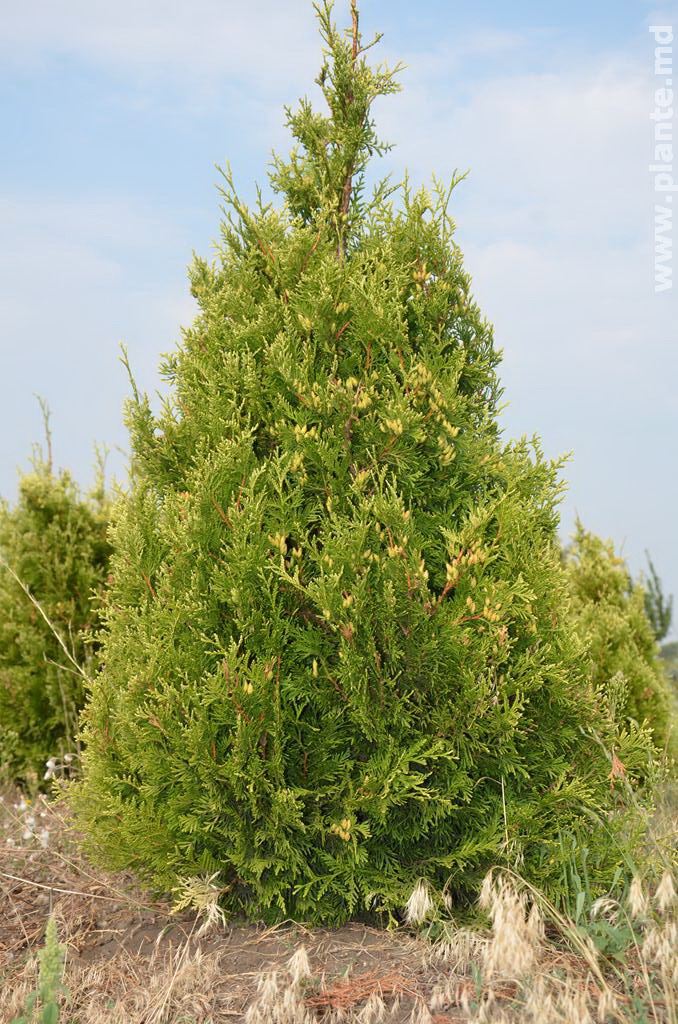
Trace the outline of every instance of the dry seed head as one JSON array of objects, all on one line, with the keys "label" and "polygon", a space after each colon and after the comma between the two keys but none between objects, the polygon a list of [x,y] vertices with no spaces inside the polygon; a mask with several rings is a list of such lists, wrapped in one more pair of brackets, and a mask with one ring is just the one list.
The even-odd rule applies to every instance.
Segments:
[{"label": "dry seed head", "polygon": [[595,900],[591,907],[591,918],[594,920],[601,917],[608,920],[615,920],[619,906],[618,902],[607,896],[602,896]]},{"label": "dry seed head", "polygon": [[634,876],[629,890],[628,903],[632,917],[637,918],[646,915],[649,908],[647,897],[643,889],[641,880],[638,876]]},{"label": "dry seed head", "polygon": [[264,1019],[260,1011],[258,1003],[252,1003],[247,1009],[244,1018],[245,1024],[264,1024]]},{"label": "dry seed head", "polygon": [[676,891],[673,877],[670,871],[666,870],[664,873],[655,893],[655,902],[661,914],[666,913],[672,905],[676,897]]},{"label": "dry seed head", "polygon": [[278,981],[278,974],[273,971],[269,974],[260,974],[257,980],[257,997],[248,1009],[245,1019],[246,1024],[267,1024],[272,1019],[276,1019],[276,1012],[281,1004],[281,990]]},{"label": "dry seed head", "polygon": [[486,874],[480,889],[478,901],[481,908],[487,911],[489,911],[493,904],[495,896],[495,887],[492,873],[491,871]]},{"label": "dry seed head", "polygon": [[446,978],[445,980],[434,987],[429,998],[429,1004],[432,1011],[441,1010],[454,1001],[454,991],[456,987],[456,981],[450,978]]},{"label": "dry seed head", "polygon": [[545,936],[544,921],[539,907],[536,902],[532,904],[527,920],[527,933],[535,944],[538,945],[544,941]]},{"label": "dry seed head", "polygon": [[357,1019],[360,1024],[378,1024],[385,1019],[386,1013],[386,1006],[382,998],[377,992],[373,992],[370,996],[365,1006],[359,1014]]},{"label": "dry seed head", "polygon": [[422,1000],[418,1000],[418,1001],[413,1008],[410,1020],[411,1024],[433,1024],[433,1018],[427,1004]]},{"label": "dry seed head", "polygon": [[296,990],[291,986],[283,991],[281,1003],[278,1010],[279,1015],[281,1022],[299,1022],[299,1024],[305,1020],[306,1015],[303,1006],[300,1004]]},{"label": "dry seed head", "polygon": [[432,950],[432,959],[445,962],[450,968],[449,982],[456,985],[456,974],[465,971],[470,963],[476,961],[478,957],[487,946],[487,940],[485,936],[469,928],[459,928],[447,934],[444,940],[436,944]]},{"label": "dry seed head", "polygon": [[419,879],[416,884],[405,907],[405,920],[408,925],[417,925],[423,922],[433,909],[434,905],[429,894],[427,882],[423,879]]},{"label": "dry seed head", "polygon": [[305,946],[301,945],[295,952],[289,960],[287,966],[291,979],[293,985],[298,986],[313,975],[308,955]]},{"label": "dry seed head", "polygon": [[539,1024],[595,1024],[589,1009],[588,988],[577,981],[568,978],[555,989],[549,986],[547,978],[538,975],[531,981],[524,1009],[524,1015],[519,1019]]},{"label": "dry seed head", "polygon": [[485,967],[489,976],[498,975],[513,978],[519,978],[529,974],[535,965],[541,940],[542,928],[541,916],[538,911],[527,910],[526,896],[517,892],[514,886],[507,881],[501,880],[491,891],[489,912],[492,923],[492,937],[484,956]]},{"label": "dry seed head", "polygon": [[653,925],[647,929],[642,949],[643,958],[646,962],[659,964],[667,974],[671,968],[678,975],[678,925],[673,921],[669,920],[663,926]]}]

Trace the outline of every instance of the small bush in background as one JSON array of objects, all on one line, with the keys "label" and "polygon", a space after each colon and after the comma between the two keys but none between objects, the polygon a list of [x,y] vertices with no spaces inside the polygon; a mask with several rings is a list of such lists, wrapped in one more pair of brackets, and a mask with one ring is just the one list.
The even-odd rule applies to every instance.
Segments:
[{"label": "small bush in background", "polygon": [[581,638],[587,649],[591,675],[595,686],[604,689],[615,703],[620,721],[647,722],[651,729],[656,746],[663,750],[669,741],[670,724],[668,679],[659,652],[655,624],[648,614],[649,608],[656,609],[657,619],[666,629],[666,602],[658,600],[656,573],[648,591],[641,582],[633,580],[624,559],[617,555],[612,544],[588,531],[579,523],[566,556],[571,586],[573,612]]},{"label": "small bush in background", "polygon": [[46,760],[72,752],[76,741],[77,716],[84,699],[83,678],[95,655],[93,640],[98,621],[97,596],[104,582],[110,550],[106,538],[108,508],[101,461],[96,486],[91,494],[82,496],[68,471],[53,471],[48,420],[46,415],[47,453],[36,447],[30,471],[22,474],[15,506],[0,501],[0,769],[14,781],[43,776]]}]

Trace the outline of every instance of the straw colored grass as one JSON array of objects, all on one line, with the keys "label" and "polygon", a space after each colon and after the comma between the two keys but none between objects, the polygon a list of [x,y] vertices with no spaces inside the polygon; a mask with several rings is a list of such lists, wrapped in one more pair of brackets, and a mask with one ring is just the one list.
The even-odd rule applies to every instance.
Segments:
[{"label": "straw colored grass", "polygon": [[[3,911],[0,917],[0,1024],[8,1024],[20,1015],[38,982],[38,959],[49,915],[53,913],[60,941],[66,948],[59,1024],[317,1024],[321,1022],[367,1024],[443,1024],[456,1021],[477,1024],[678,1024],[678,904],[676,876],[668,867],[649,885],[638,878],[623,905],[611,899],[598,901],[593,913],[629,925],[630,942],[623,962],[606,959],[583,932],[514,874],[494,872],[487,877],[480,899],[488,926],[471,928],[437,920],[423,879],[403,911],[403,929],[388,932],[358,924],[334,931],[287,924],[269,928],[224,921],[216,911],[219,889],[212,879],[187,880],[183,897],[158,901],[138,891],[130,877],[98,873],[81,855],[65,811],[41,798],[30,804],[11,794],[0,802],[0,889]],[[663,808],[662,835],[670,837],[677,821]]]}]

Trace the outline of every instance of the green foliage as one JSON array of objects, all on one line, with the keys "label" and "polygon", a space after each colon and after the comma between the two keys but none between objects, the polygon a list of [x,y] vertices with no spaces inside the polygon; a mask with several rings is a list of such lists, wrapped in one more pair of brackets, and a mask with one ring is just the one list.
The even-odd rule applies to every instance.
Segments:
[{"label": "green foliage", "polygon": [[51,459],[36,451],[32,471],[21,476],[16,506],[0,503],[0,767],[15,780],[42,777],[46,758],[74,752],[78,712],[84,700],[83,679],[76,665],[86,670],[93,664],[93,650],[87,639],[99,620],[94,594],[100,590],[105,576],[109,549],[106,539],[107,508],[102,475],[92,496],[82,498],[68,472],[53,473]]},{"label": "green foliage", "polygon": [[[566,897],[563,902],[563,909],[575,929],[590,940],[599,953],[607,957],[623,960],[634,939],[632,925],[627,916],[612,920],[601,914],[596,913],[596,892],[592,889],[588,871],[589,848],[579,844],[574,836],[562,838],[563,852],[563,880]],[[628,882],[624,872],[619,867],[610,881],[605,899],[620,905],[626,901],[628,894]]]},{"label": "green foliage", "polygon": [[660,651],[660,654],[668,675],[674,687],[674,691],[678,694],[678,642],[674,641],[663,645]]},{"label": "green foliage", "polygon": [[621,721],[648,722],[656,745],[660,749],[666,745],[669,735],[669,692],[667,678],[657,645],[655,631],[646,611],[646,592],[642,582],[634,582],[623,559],[616,554],[612,544],[585,530],[579,522],[571,545],[567,552],[567,562],[572,594],[572,608],[577,628],[586,647],[589,667],[595,686],[607,692]]},{"label": "green foliage", "polygon": [[113,516],[114,556],[104,635],[104,663],[84,715],[84,778],[71,792],[92,851],[110,866],[129,866],[160,889],[217,875],[227,909],[258,917],[338,922],[357,912],[401,908],[422,874],[459,900],[471,898],[490,864],[518,864],[556,897],[562,892],[561,832],[577,836],[589,846],[591,887],[605,886],[619,863],[612,812],[622,799],[604,749],[613,750],[630,779],[647,758],[644,736],[631,729],[617,730],[604,698],[590,687],[566,608],[568,583],[557,545],[558,466],[545,461],[537,443],[501,444],[495,418],[500,389],[491,329],[472,300],[448,209],[450,191],[378,190],[367,199],[362,175],[370,152],[380,150],[368,115],[371,99],[394,90],[392,73],[367,67],[361,49],[333,28],[327,3],[318,10],[327,53],[320,79],[331,113],[321,118],[305,102],[288,120],[298,144],[289,161],[275,160],[271,184],[284,203],[245,208],[226,176],[226,216],[217,264],[194,263],[191,286],[202,310],[163,369],[172,391],[158,417],[137,391],[128,409],[134,456],[134,485]]},{"label": "green foliage", "polygon": [[38,954],[39,972],[38,982],[36,990],[28,996],[22,1016],[14,1019],[10,1024],[58,1024],[60,1016],[59,999],[64,992],[63,981],[63,974],[66,949],[58,940],[57,926],[54,916],[50,915],[45,932],[45,944]]},{"label": "green foliage", "polygon": [[645,592],[645,607],[647,616],[652,626],[656,640],[660,643],[666,638],[671,629],[673,610],[673,596],[666,596],[663,591],[662,585],[649,554],[647,554],[649,573],[646,583]]}]

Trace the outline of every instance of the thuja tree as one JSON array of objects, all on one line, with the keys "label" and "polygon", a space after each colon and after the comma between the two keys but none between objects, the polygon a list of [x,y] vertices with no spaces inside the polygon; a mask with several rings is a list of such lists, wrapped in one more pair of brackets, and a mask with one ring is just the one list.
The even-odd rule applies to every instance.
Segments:
[{"label": "thuja tree", "polygon": [[73,796],[92,849],[111,866],[130,866],[155,885],[169,890],[188,877],[217,875],[225,906],[252,915],[336,922],[355,912],[401,907],[419,876],[460,900],[470,897],[489,864],[509,862],[558,895],[568,834],[589,847],[592,884],[609,882],[617,854],[608,819],[622,779],[610,776],[609,752],[631,778],[644,744],[634,733],[614,734],[612,721],[580,670],[578,641],[562,612],[568,588],[556,541],[557,469],[529,444],[501,445],[496,420],[499,392],[492,332],[472,299],[448,212],[449,191],[365,190],[367,158],[382,150],[369,113],[374,98],[395,91],[393,71],[368,66],[356,25],[347,37],[333,26],[329,3],[317,8],[326,53],[319,80],[330,113],[316,113],[306,100],[287,118],[297,144],[288,160],[275,158],[270,182],[278,202],[246,208],[226,175],[223,238],[216,263],[195,262],[191,286],[202,310],[163,369],[171,392],[158,417],[138,393],[129,407],[135,486],[114,514],[114,564],[104,641],[105,667],[95,682],[85,716],[85,773]]},{"label": "thuja tree", "polygon": [[46,455],[36,449],[31,470],[21,476],[16,504],[0,503],[0,773],[18,781],[43,776],[45,760],[75,752],[77,717],[84,700],[83,676],[92,671],[94,660],[94,633],[98,618],[99,596],[106,572],[109,547],[106,539],[107,503],[101,472],[93,494],[82,496],[69,473],[53,471],[49,430]]},{"label": "thuja tree", "polygon": [[621,723],[632,720],[649,724],[656,747],[665,748],[669,735],[669,690],[667,677],[657,644],[655,629],[647,613],[647,594],[643,583],[632,579],[625,560],[616,554],[613,544],[585,530],[579,522],[566,556],[572,596],[572,608],[577,628],[585,646],[589,669],[594,685],[607,692]]},{"label": "thuja tree", "polygon": [[660,578],[648,553],[646,551],[649,573],[645,585],[645,608],[648,619],[652,627],[656,640],[660,643],[665,640],[671,629],[673,614],[673,595],[665,595]]}]

